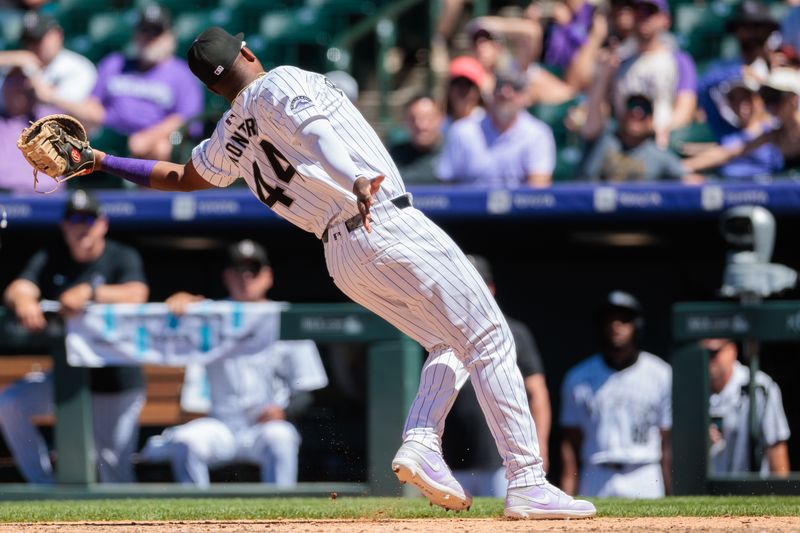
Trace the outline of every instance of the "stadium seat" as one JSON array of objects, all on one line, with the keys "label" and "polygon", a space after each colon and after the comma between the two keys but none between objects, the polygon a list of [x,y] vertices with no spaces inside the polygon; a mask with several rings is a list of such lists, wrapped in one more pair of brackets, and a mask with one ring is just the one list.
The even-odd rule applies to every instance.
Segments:
[{"label": "stadium seat", "polygon": [[193,12],[189,12],[178,15],[174,20],[173,29],[177,39],[177,55],[181,57],[185,57],[187,50],[197,35],[209,26],[220,26],[234,33],[238,31],[236,28],[232,27],[230,11],[220,8],[210,10],[200,10]]},{"label": "stadium seat", "polygon": [[715,142],[714,136],[706,122],[694,122],[684,127],[674,130],[670,134],[669,149],[677,153],[682,153],[683,144],[688,143],[706,143]]},{"label": "stadium seat", "polygon": [[137,15],[134,9],[122,12],[104,12],[93,15],[89,21],[87,35],[94,53],[102,55],[114,51],[122,51],[130,43]]},{"label": "stadium seat", "polygon": [[547,124],[552,130],[557,145],[561,146],[565,144],[567,140],[568,131],[564,122],[569,110],[573,107],[578,104],[578,100],[574,99],[557,105],[543,104],[537,104],[528,109],[530,113]]},{"label": "stadium seat", "polygon": [[173,16],[173,18],[179,14],[204,9],[210,9],[215,7],[217,2],[210,0],[135,0],[134,6],[138,9],[142,9],[148,5],[156,3],[168,9]]},{"label": "stadium seat", "polygon": [[723,38],[726,34],[725,29],[725,23],[732,11],[731,5],[720,2],[715,2],[708,5],[681,4],[675,7],[674,30],[682,47],[689,52],[696,61],[718,58],[721,51]]},{"label": "stadium seat", "polygon": [[93,15],[108,12],[117,12],[121,10],[127,10],[131,5],[130,0],[59,0],[54,16],[58,19],[64,30],[67,37],[75,37],[88,31],[88,24]]},{"label": "stadium seat", "polygon": [[263,16],[267,14],[283,11],[292,6],[292,0],[221,0],[220,7],[229,10],[231,14],[232,26],[235,30],[244,32],[247,39],[249,39],[251,34],[259,31],[260,22]]},{"label": "stadium seat", "polygon": [[553,182],[559,182],[574,181],[578,179],[577,172],[582,156],[580,148],[576,145],[569,145],[571,146],[562,147],[557,150],[556,157],[556,165],[553,174]]},{"label": "stadium seat", "polygon": [[17,48],[19,43],[19,39],[22,27],[22,11],[10,9],[2,9],[0,12],[0,49],[10,49]]}]

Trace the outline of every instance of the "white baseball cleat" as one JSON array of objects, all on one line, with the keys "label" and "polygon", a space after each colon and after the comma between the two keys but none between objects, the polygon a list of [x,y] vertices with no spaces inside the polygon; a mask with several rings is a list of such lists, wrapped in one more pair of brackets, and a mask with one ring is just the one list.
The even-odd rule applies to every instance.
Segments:
[{"label": "white baseball cleat", "polygon": [[425,497],[432,503],[445,509],[458,511],[471,508],[472,496],[466,492],[452,475],[441,454],[421,444],[409,441],[403,444],[392,461],[392,468],[401,483],[410,483],[420,490]]},{"label": "white baseball cleat", "polygon": [[575,499],[549,483],[539,486],[531,486],[509,489],[506,497],[504,515],[509,518],[516,519],[555,519],[588,518],[596,515],[596,507],[589,501]]}]

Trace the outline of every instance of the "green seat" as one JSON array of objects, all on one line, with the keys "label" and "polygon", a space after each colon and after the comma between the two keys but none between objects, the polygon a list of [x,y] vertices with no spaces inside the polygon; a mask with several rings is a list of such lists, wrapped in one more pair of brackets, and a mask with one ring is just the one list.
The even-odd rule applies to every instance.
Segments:
[{"label": "green seat", "polygon": [[564,122],[570,109],[579,103],[577,99],[573,99],[563,103],[555,105],[547,104],[537,104],[529,108],[529,112],[534,116],[548,125],[552,130],[556,144],[559,146],[566,144],[569,133]]},{"label": "green seat", "polygon": [[683,144],[688,143],[710,143],[716,141],[714,136],[707,123],[708,122],[694,122],[682,128],[674,130],[670,133],[669,149],[677,153],[681,153]]},{"label": "green seat", "polygon": [[103,55],[115,51],[122,51],[131,40],[137,15],[134,9],[122,12],[104,12],[93,15],[89,21],[87,35],[95,53]]},{"label": "green seat", "polygon": [[553,181],[558,182],[575,181],[580,178],[577,174],[582,155],[580,149],[576,146],[568,146],[563,148],[558,149],[556,155],[556,165],[553,174]]},{"label": "green seat", "polygon": [[246,37],[249,41],[251,34],[259,32],[260,23],[263,16],[269,14],[284,11],[291,6],[291,0],[222,0],[219,7],[229,10],[231,14],[232,26],[236,32],[240,31],[244,32]]},{"label": "green seat", "polygon": [[87,32],[90,19],[96,14],[126,10],[130,7],[130,0],[59,0],[56,10],[54,14],[62,26],[67,36],[71,36]]},{"label": "green seat", "polygon": [[231,27],[231,19],[230,12],[225,9],[215,9],[211,10],[203,10],[181,14],[176,17],[173,24],[173,28],[177,41],[177,55],[180,57],[185,57],[189,47],[199,33],[211,26],[220,26],[234,33],[239,30]]},{"label": "green seat", "polygon": [[23,12],[18,10],[8,9],[0,9],[0,49],[13,49],[19,47],[19,40],[22,28],[22,20]]},{"label": "green seat", "polygon": [[689,4],[678,5],[675,10],[674,31],[678,36],[680,44],[698,61],[720,57],[722,49],[722,41],[726,34],[725,29],[725,24],[732,11],[731,6],[720,2],[715,2],[705,6]]},{"label": "green seat", "polygon": [[166,8],[171,14],[174,17],[180,14],[194,11],[214,8],[217,4],[212,0],[135,0],[134,6],[138,11],[149,5],[156,4]]},{"label": "green seat", "polygon": [[260,33],[266,42],[265,51],[269,54],[266,58],[271,64],[290,64],[311,70],[324,68],[324,51],[330,41],[331,33],[330,20],[322,15],[322,11],[313,7],[305,6],[300,8],[266,14],[261,18]]}]

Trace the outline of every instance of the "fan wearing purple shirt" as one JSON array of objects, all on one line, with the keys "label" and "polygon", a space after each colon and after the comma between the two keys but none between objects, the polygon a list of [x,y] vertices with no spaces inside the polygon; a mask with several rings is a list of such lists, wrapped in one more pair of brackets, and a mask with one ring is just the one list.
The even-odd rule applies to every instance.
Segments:
[{"label": "fan wearing purple shirt", "polygon": [[444,182],[483,186],[512,188],[527,185],[538,187],[550,186],[555,162],[555,145],[552,132],[548,126],[531,115],[523,108],[525,80],[521,75],[503,73],[497,75],[497,81],[484,117],[469,116],[454,123],[448,131],[442,153],[436,169],[437,177]]},{"label": "fan wearing purple shirt", "polygon": [[115,51],[99,62],[97,84],[88,99],[79,103],[57,102],[58,106],[90,126],[102,126],[128,138],[127,146],[131,156],[169,161],[172,149],[171,135],[203,110],[202,89],[184,61],[175,57],[176,40],[171,28],[170,14],[163,7],[153,4],[145,7],[140,13],[133,38],[135,53],[132,59]]}]

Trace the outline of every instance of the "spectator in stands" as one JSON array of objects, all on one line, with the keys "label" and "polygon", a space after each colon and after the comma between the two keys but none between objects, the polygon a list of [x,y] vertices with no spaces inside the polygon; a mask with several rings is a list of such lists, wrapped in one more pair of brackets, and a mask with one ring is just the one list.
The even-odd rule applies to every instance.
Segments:
[{"label": "spectator in stands", "polygon": [[567,0],[555,3],[553,13],[554,23],[550,32],[543,63],[556,68],[566,72],[577,52],[585,43],[591,31],[596,10],[595,3],[583,0]]},{"label": "spectator in stands", "polygon": [[[718,89],[724,100],[723,106],[729,110],[731,117],[738,129],[721,137],[720,146],[732,148],[744,144],[777,127],[776,120],[767,113],[764,103],[758,92],[758,87],[743,80],[735,80],[731,82],[723,82]],[[782,153],[774,144],[766,143],[746,154],[734,159],[720,167],[719,172],[720,176],[727,179],[750,180],[769,179],[774,174],[781,171],[785,165]]]},{"label": "spectator in stands", "polygon": [[[484,419],[473,388],[469,380],[461,390],[445,422],[445,436],[442,440],[445,460],[453,469],[453,474],[465,490],[476,496],[503,497],[507,491],[508,482],[505,478],[505,471],[498,457],[493,439]],[[548,445],[551,423],[551,406],[541,357],[532,334],[526,325],[506,316],[516,345],[517,363],[522,374],[531,412],[535,423],[544,470],[548,469]],[[489,287],[491,294],[496,294],[490,263],[482,256],[470,255],[468,257]]]},{"label": "spectator in stands", "polygon": [[[623,62],[635,54],[637,49],[637,42],[635,36],[635,15],[632,2],[628,0],[611,0],[610,5],[610,14],[604,8],[595,9],[590,30],[583,44],[575,53],[563,76],[565,81],[576,90],[582,91],[589,88],[595,75],[595,68],[600,54],[612,52]],[[662,37],[668,39],[667,34]]]},{"label": "spectator in stands", "polygon": [[0,190],[24,193],[32,191],[31,167],[15,144],[20,132],[29,125],[31,120],[35,120],[36,97],[30,81],[20,68],[14,68],[9,72],[2,86],[2,94],[5,105],[5,112],[0,115]]},{"label": "spectator in stands", "polygon": [[784,44],[789,46],[795,51],[800,51],[800,5],[795,4],[789,10],[781,25],[781,36],[782,34]]},{"label": "spectator in stands", "polygon": [[608,64],[617,68],[613,82],[612,91],[615,118],[620,119],[624,113],[626,100],[632,94],[643,94],[653,102],[656,143],[663,148],[667,147],[670,131],[688,125],[693,119],[697,101],[695,65],[689,55],[673,46],[665,37],[670,27],[669,9],[665,0],[635,0],[634,6],[636,19],[635,34],[638,44],[637,53],[621,62],[618,53],[612,51],[613,60]]},{"label": "spectator in stands", "polygon": [[442,133],[443,117],[439,107],[430,95],[419,95],[411,100],[406,107],[405,120],[407,129],[410,135],[408,140],[390,147],[389,152],[398,167],[405,182],[411,184],[437,183],[435,175],[435,164],[441,152],[443,137]]},{"label": "spectator in stands", "polygon": [[[53,95],[54,99],[72,102],[81,102],[88,96],[96,82],[97,74],[95,67],[87,58],[64,48],[64,34],[62,29],[53,17],[33,11],[27,11],[22,18],[21,49],[0,52],[0,67],[18,67],[35,83],[36,91]],[[42,116],[55,112],[60,112],[60,108],[43,108],[38,115]]]},{"label": "spectator in stands", "polygon": [[678,156],[657,146],[654,141],[653,112],[652,102],[643,95],[633,94],[628,97],[625,104],[625,111],[615,132],[604,128],[601,105],[590,97],[587,107],[589,112],[584,130],[588,146],[578,176],[593,181],[622,182],[649,182],[659,180],[682,180],[687,174]]},{"label": "spectator in stands", "polygon": [[[292,422],[308,408],[312,400],[310,391],[327,386],[327,378],[315,345],[312,341],[277,341],[258,353],[220,358],[206,366],[210,404],[210,415],[164,431],[161,435],[149,439],[141,454],[143,459],[151,461],[170,461],[176,482],[204,487],[209,485],[209,468],[237,460],[255,463],[261,467],[262,482],[287,487],[296,485],[300,436]],[[238,302],[267,302],[266,294],[273,284],[273,275],[264,247],[250,240],[244,240],[232,246],[229,252],[229,266],[223,271],[223,279],[231,300]],[[184,314],[189,304],[204,300],[204,296],[178,292],[167,299],[166,303],[176,315]]]},{"label": "spectator in stands", "polygon": [[91,125],[100,125],[128,138],[126,147],[132,156],[150,159],[169,160],[173,144],[171,138],[176,131],[201,112],[203,107],[202,89],[184,61],[174,57],[176,41],[172,31],[170,15],[165,8],[152,3],[142,9],[134,32],[135,58],[127,59],[122,53],[112,53],[101,61],[98,68],[98,81],[89,98],[83,102],[66,104],[54,95],[40,94],[40,99],[58,106]]},{"label": "spectator in stands", "polygon": [[601,352],[578,364],[568,372],[562,385],[561,423],[563,436],[561,445],[562,467],[561,489],[570,494],[580,493],[587,496],[641,498],[657,498],[671,493],[671,455],[670,432],[672,424],[671,398],[672,374],[670,366],[660,358],[640,349],[644,320],[641,305],[632,294],[614,290],[607,297],[598,314],[598,330],[602,347]]},{"label": "spectator in stands", "polygon": [[521,186],[545,187],[550,185],[555,162],[555,145],[552,132],[548,126],[530,115],[523,107],[525,96],[525,79],[517,73],[502,73],[498,76],[487,112],[483,117],[472,116],[455,123],[447,133],[441,157],[437,166],[437,177],[444,182],[511,188]]},{"label": "spectator in stands", "polygon": [[[141,259],[134,249],[107,239],[108,222],[98,201],[85,191],[77,190],[70,196],[63,214],[61,225],[65,245],[42,250],[32,257],[23,271],[5,290],[4,300],[25,329],[38,332],[48,325],[39,300],[54,300],[60,303],[60,315],[69,316],[81,313],[85,306],[92,303],[144,303],[149,296]],[[134,477],[130,459],[137,443],[139,414],[145,401],[143,378],[139,367],[105,367],[90,370],[94,443],[100,480],[104,482],[132,482]],[[30,483],[52,483],[54,479],[46,443],[33,425],[32,416],[54,413],[53,376],[50,371],[43,376],[33,376],[16,382],[0,393],[0,429],[23,477]]]},{"label": "spectator in stands", "polygon": [[470,116],[481,118],[484,114],[484,91],[487,86],[488,75],[481,64],[474,58],[466,56],[461,56],[452,60],[448,69],[449,77],[446,92],[445,110],[446,114],[444,128],[445,132],[455,121]]},{"label": "spectator in stands", "polygon": [[721,141],[724,136],[740,132],[742,128],[722,93],[722,89],[729,87],[732,83],[742,81],[756,87],[766,80],[770,71],[770,37],[779,27],[778,23],[771,15],[767,6],[758,0],[744,0],[738,7],[736,12],[726,25],[727,32],[736,36],[741,56],[731,60],[722,59],[712,62],[698,82],[698,101],[706,115],[706,120],[717,141]]},{"label": "spectator in stands", "polygon": [[[750,369],[738,361],[738,351],[735,343],[727,339],[709,339],[701,342],[701,346],[709,352],[709,382],[711,393],[709,404],[709,415],[712,423],[709,428],[711,472],[715,474],[758,472],[762,475],[772,475],[787,476],[790,472],[790,466],[787,442],[790,436],[790,431],[783,406],[780,388],[768,375],[760,371],[756,375],[755,380],[751,380]],[[749,426],[750,387],[756,388],[756,407],[759,424],[757,437],[751,438]]]},{"label": "spectator in stands", "polygon": [[[559,104],[572,99],[576,94],[575,90],[560,79],[539,65],[536,60],[539,56],[541,48],[541,28],[539,24],[525,18],[497,17],[480,17],[471,21],[467,28],[473,41],[473,53],[489,76],[491,80],[486,82],[485,90],[490,90],[493,83],[494,73],[500,71],[513,71],[525,76],[527,98],[524,103],[527,108],[535,103]],[[515,45],[513,56],[503,41],[510,41]]]},{"label": "spectator in stands", "polygon": [[684,166],[691,171],[695,172],[719,167],[745,155],[750,154],[767,144],[775,146],[782,154],[784,163],[783,169],[797,166],[800,161],[800,112],[798,108],[800,101],[800,71],[787,68],[776,68],[771,71],[768,78],[759,89],[759,94],[763,100],[767,110],[778,120],[779,124],[776,128],[767,131],[749,140],[744,135],[741,142],[716,146],[684,161]]}]

